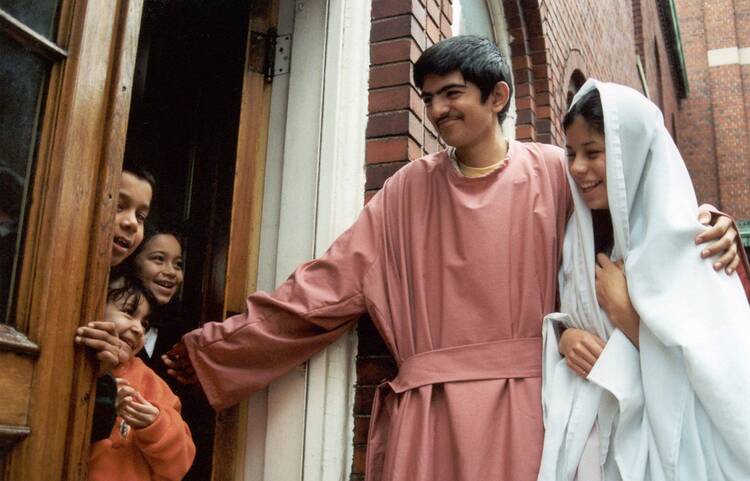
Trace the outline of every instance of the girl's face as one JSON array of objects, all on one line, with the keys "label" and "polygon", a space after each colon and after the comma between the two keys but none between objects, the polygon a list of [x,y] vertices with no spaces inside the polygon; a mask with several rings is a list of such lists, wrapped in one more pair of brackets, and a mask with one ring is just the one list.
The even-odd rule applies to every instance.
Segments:
[{"label": "girl's face", "polygon": [[169,234],[158,234],[149,239],[135,258],[137,273],[144,285],[153,295],[159,304],[167,304],[175,294],[183,281],[183,262],[181,246],[175,237]]},{"label": "girl's face", "polygon": [[608,204],[606,181],[606,156],[604,135],[591,128],[587,122],[581,116],[577,116],[566,131],[567,139],[566,147],[570,172],[585,202],[590,209],[608,209]]},{"label": "girl's face", "polygon": [[121,361],[125,359],[129,360],[134,356],[144,347],[144,333],[148,326],[147,318],[150,312],[150,307],[148,301],[141,296],[132,295],[131,293],[127,293],[117,300],[111,300],[105,305],[104,321],[113,322],[119,338],[122,342],[120,356]]}]

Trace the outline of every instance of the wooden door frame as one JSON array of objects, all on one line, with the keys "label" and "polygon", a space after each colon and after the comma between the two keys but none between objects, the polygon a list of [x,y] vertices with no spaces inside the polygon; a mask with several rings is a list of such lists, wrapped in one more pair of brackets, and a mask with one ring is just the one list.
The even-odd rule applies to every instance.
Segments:
[{"label": "wooden door frame", "polygon": [[[267,147],[272,85],[267,81],[265,73],[250,68],[256,52],[264,47],[252,32],[266,33],[278,26],[278,0],[257,0],[251,7],[248,31],[238,137],[227,260],[224,305],[224,316],[246,311],[245,300],[248,294],[256,290]],[[244,476],[245,444],[247,425],[247,402],[217,413],[212,466],[212,481],[242,480]]]},{"label": "wooden door frame", "polygon": [[101,318],[110,259],[113,223],[130,98],[132,75],[143,0],[98,1],[64,0],[60,7],[57,43],[66,48],[68,57],[53,66],[50,75],[30,198],[31,202],[25,226],[24,254],[18,280],[15,315],[15,329],[39,347],[32,374],[29,390],[27,425],[31,434],[18,442],[11,450],[5,473],[9,478],[29,481],[56,480],[84,480],[94,393],[94,362],[72,343],[76,327]]}]

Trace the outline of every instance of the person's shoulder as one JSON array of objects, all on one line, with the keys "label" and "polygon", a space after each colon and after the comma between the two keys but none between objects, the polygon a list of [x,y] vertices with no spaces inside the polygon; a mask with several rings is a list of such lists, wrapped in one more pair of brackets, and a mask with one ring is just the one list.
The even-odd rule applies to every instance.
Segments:
[{"label": "person's shoulder", "polygon": [[431,178],[444,172],[444,164],[449,161],[447,151],[443,151],[427,155],[407,162],[384,181],[381,189],[382,195],[398,195],[405,189],[409,189],[417,185],[428,183]]},{"label": "person's shoulder", "polygon": [[530,156],[543,161],[558,163],[564,158],[565,153],[564,149],[554,145],[535,142],[529,142],[513,141],[520,151],[525,153]]}]

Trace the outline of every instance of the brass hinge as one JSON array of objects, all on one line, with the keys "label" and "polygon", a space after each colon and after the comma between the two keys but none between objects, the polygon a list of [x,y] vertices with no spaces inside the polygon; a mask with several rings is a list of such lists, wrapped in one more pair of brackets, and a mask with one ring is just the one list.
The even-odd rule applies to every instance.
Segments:
[{"label": "brass hinge", "polygon": [[266,32],[251,31],[251,42],[249,63],[248,67],[250,71],[263,74],[267,82],[272,82],[273,77],[289,72],[291,41],[291,34],[278,36],[275,29],[271,28]]}]

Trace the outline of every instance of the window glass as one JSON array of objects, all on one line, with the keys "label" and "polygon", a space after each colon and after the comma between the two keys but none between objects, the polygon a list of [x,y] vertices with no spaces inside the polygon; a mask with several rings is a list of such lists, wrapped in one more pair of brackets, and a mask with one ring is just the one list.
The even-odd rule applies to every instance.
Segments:
[{"label": "window glass", "polygon": [[59,0],[0,0],[0,8],[38,33],[52,40],[55,33],[56,17]]},{"label": "window glass", "polygon": [[49,67],[48,63],[22,47],[13,40],[0,34],[0,87],[0,162],[0,322],[7,322],[9,301],[15,266],[18,262],[26,194],[37,143],[37,136],[41,121],[41,111],[46,89]]},{"label": "window glass", "polygon": [[494,40],[494,33],[491,19],[486,4],[486,0],[458,0],[453,2],[453,17],[452,30],[454,35],[468,34],[475,35]]}]

